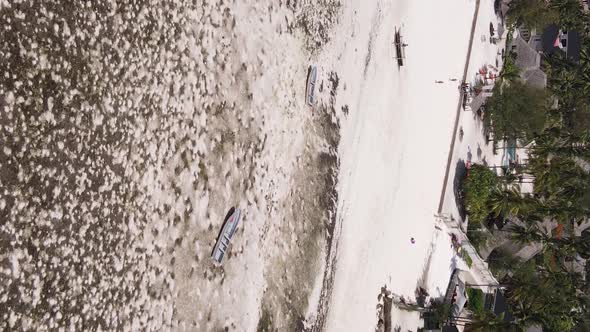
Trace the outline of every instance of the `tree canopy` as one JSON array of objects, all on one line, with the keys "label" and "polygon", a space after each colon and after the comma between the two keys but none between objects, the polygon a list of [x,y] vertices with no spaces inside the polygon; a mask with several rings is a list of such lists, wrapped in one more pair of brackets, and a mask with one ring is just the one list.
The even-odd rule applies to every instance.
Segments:
[{"label": "tree canopy", "polygon": [[588,15],[581,10],[581,3],[577,0],[552,0],[548,1],[542,0],[513,0],[509,3],[508,20],[509,25],[524,26],[533,29],[541,30],[549,24],[558,24],[565,29],[583,31],[588,24]]},{"label": "tree canopy", "polygon": [[[483,165],[473,165],[465,183],[465,202],[470,221],[475,221],[484,231],[467,234],[500,234],[519,248],[530,243],[543,249],[532,259],[523,263],[517,255],[503,257],[507,264],[501,264],[505,278],[501,282],[505,287],[505,295],[515,320],[508,322],[485,311],[477,313],[471,328],[479,331],[524,330],[526,326],[541,325],[544,331],[568,331],[589,326],[590,283],[572,267],[575,260],[590,258],[590,230],[575,233],[575,227],[590,220],[590,42],[586,34],[590,20],[581,10],[578,0],[513,0],[510,5],[508,22],[513,25],[539,29],[552,22],[565,30],[577,29],[581,37],[582,47],[579,61],[574,61],[559,52],[551,55],[543,55],[543,69],[549,78],[546,90],[529,86],[521,80],[509,54],[505,57],[505,66],[491,96],[487,101],[484,122],[487,130],[493,134],[494,141],[511,141],[526,148],[528,155],[527,163],[518,167],[502,168],[503,178]],[[533,183],[533,193],[523,194],[516,181],[526,175]]]},{"label": "tree canopy", "polygon": [[545,90],[530,86],[520,81],[515,81],[508,87],[503,88],[499,86],[495,87],[492,95],[486,103],[486,108],[485,123],[497,139],[510,139],[521,138],[532,139],[538,133],[542,131],[545,125],[548,101],[548,95]]},{"label": "tree canopy", "polygon": [[518,26],[525,26],[531,28],[542,29],[549,24],[556,22],[559,18],[558,12],[547,4],[545,0],[514,0],[510,2],[508,14],[508,20],[509,24],[514,24]]}]

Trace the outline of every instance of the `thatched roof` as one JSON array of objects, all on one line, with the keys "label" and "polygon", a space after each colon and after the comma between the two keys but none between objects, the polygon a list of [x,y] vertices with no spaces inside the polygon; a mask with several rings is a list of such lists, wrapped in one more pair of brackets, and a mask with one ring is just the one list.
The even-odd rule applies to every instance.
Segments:
[{"label": "thatched roof", "polygon": [[547,84],[547,75],[540,69],[541,61],[541,55],[532,46],[519,36],[514,39],[513,44],[515,46],[516,58],[515,62],[521,73],[521,77],[526,83],[539,88],[544,88]]},{"label": "thatched roof", "polygon": [[470,104],[472,111],[478,111],[480,107],[484,105],[486,101],[492,94],[491,92],[482,92],[475,96]]},{"label": "thatched roof", "polygon": [[541,69],[537,68],[538,69],[534,69],[528,70],[522,73],[521,76],[525,81],[528,84],[535,87],[541,88],[545,88],[547,84],[547,76]]},{"label": "thatched roof", "polygon": [[541,57],[539,53],[533,48],[522,38],[519,36],[514,39],[514,44],[516,47],[515,51],[517,56],[516,59],[516,65],[523,71],[540,68],[541,61]]}]

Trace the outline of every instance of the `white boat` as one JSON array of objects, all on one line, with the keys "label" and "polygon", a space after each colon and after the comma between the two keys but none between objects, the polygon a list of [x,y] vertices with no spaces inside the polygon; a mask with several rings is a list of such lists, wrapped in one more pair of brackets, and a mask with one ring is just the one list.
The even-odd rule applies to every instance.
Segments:
[{"label": "white boat", "polygon": [[225,218],[222,226],[213,249],[211,255],[212,259],[218,263],[221,263],[226,252],[230,244],[231,240],[237,229],[239,221],[241,216],[241,212],[238,208],[232,207],[228,212]]},{"label": "white boat", "polygon": [[317,76],[317,67],[312,65],[309,69],[308,72],[306,91],[306,102],[309,106],[313,106],[315,103],[315,88]]}]

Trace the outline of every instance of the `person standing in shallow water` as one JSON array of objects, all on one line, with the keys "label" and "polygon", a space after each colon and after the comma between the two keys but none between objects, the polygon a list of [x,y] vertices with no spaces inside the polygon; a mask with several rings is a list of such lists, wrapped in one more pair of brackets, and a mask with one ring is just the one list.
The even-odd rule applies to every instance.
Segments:
[{"label": "person standing in shallow water", "polygon": [[412,237],[411,236],[410,242],[413,244],[415,244],[415,239]]}]

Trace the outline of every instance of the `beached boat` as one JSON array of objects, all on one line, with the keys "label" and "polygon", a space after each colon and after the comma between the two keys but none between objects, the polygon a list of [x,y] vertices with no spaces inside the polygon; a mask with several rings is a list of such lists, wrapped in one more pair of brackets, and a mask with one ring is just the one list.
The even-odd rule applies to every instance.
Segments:
[{"label": "beached boat", "polygon": [[225,218],[222,226],[211,254],[212,259],[216,261],[217,263],[221,263],[223,259],[225,253],[230,244],[231,240],[237,229],[240,217],[241,217],[241,212],[238,208],[232,207],[228,212]]},{"label": "beached boat", "polygon": [[309,69],[308,72],[307,82],[306,89],[306,102],[309,106],[313,106],[315,102],[315,88],[317,76],[317,67],[312,65]]},{"label": "beached boat", "polygon": [[408,45],[404,43],[403,37],[401,34],[400,29],[396,28],[395,29],[394,43],[396,52],[396,57],[398,64],[398,66],[402,66],[404,65],[405,57],[405,47]]}]

